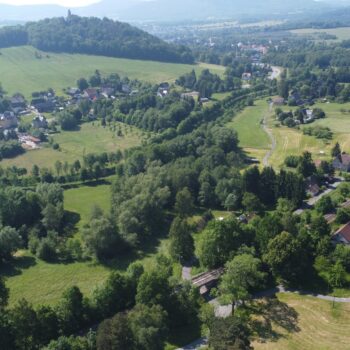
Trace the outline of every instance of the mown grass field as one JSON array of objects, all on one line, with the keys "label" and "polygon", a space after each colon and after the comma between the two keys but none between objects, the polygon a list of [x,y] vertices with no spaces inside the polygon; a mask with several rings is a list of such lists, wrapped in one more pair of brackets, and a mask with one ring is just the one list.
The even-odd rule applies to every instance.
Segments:
[{"label": "mown grass field", "polygon": [[350,332],[350,304],[344,304],[336,303],[333,308],[332,302],[325,301],[310,297],[304,297],[293,294],[278,294],[278,300],[282,303],[270,315],[267,319],[272,322],[273,331],[263,334],[264,329],[261,329],[263,335],[260,340],[253,343],[254,349],[260,350],[350,350],[349,336]]},{"label": "mown grass field", "polygon": [[269,146],[270,141],[267,134],[264,131],[261,126],[261,123],[267,113],[269,113],[269,107],[266,101],[260,100],[261,101],[256,101],[252,107],[248,107],[241,112],[233,118],[232,122],[227,125],[231,127],[237,131],[241,147],[245,149],[260,149],[267,150]]},{"label": "mown grass field", "polygon": [[62,89],[71,86],[75,86],[78,78],[91,76],[97,68],[104,75],[116,73],[122,76],[127,76],[131,79],[135,79],[147,81],[154,83],[159,83],[163,81],[173,82],[181,75],[189,72],[194,68],[198,74],[206,67],[213,72],[222,75],[225,68],[221,66],[203,64],[191,65],[164,63],[148,61],[134,60],[75,54],[63,54],[47,53],[41,52],[42,59],[36,58],[35,53],[37,50],[29,46],[24,46],[5,49],[1,49],[0,62],[0,80],[5,90],[10,94],[20,92],[29,97],[33,91],[41,91],[50,87],[54,89],[57,93],[62,93]]},{"label": "mown grass field", "polygon": [[[350,103],[343,104],[333,103],[319,103],[312,107],[318,107],[323,109],[326,113],[326,118],[307,125],[313,127],[318,125],[328,127],[332,130],[334,134],[333,139],[329,143],[311,136],[303,135],[302,130],[303,126],[299,129],[282,126],[276,127],[278,123],[275,118],[274,111],[270,109],[266,101],[255,101],[254,107],[248,107],[233,118],[232,122],[227,124],[237,131],[241,146],[251,158],[255,158],[262,161],[267,151],[271,147],[271,143],[267,135],[261,127],[261,121],[266,114],[268,117],[268,125],[272,132],[276,140],[276,147],[269,161],[273,167],[278,168],[282,166],[285,158],[290,155],[299,155],[306,150],[312,153],[314,159],[325,159],[329,158],[331,149],[335,142],[339,142],[344,151],[350,152]],[[294,107],[284,106],[283,110],[287,111],[296,109]]]},{"label": "mown grass field", "polygon": [[79,130],[75,131],[63,131],[52,136],[53,142],[59,144],[61,150],[53,150],[48,144],[37,150],[27,150],[24,154],[12,159],[5,159],[0,162],[0,167],[13,166],[24,167],[30,170],[34,164],[43,167],[53,168],[56,161],[66,162],[71,163],[78,159],[81,160],[85,154],[91,153],[114,152],[118,150],[123,150],[140,145],[144,136],[141,131],[134,127],[124,125],[120,123],[116,123],[116,130],[120,127],[124,136],[118,136],[117,132],[107,126],[103,128],[97,120],[96,122],[85,123],[81,125]]},{"label": "mown grass field", "polygon": [[308,28],[292,30],[291,32],[295,34],[297,34],[301,36],[319,34],[317,33],[322,33],[334,35],[337,37],[337,41],[341,41],[350,39],[350,27],[340,27],[336,28],[322,29]]}]

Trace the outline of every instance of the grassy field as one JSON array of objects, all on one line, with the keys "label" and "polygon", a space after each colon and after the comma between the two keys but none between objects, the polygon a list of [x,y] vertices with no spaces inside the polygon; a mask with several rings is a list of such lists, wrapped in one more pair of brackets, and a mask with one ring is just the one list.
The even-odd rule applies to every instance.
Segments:
[{"label": "grassy field", "polygon": [[338,27],[340,28],[320,29],[308,28],[292,30],[291,32],[295,34],[297,34],[301,36],[312,36],[319,33],[324,33],[332,35],[336,35],[337,39],[336,41],[341,41],[350,39],[350,27]]},{"label": "grassy field", "polygon": [[113,58],[98,56],[45,53],[42,53],[42,59],[35,58],[35,49],[28,46],[5,49],[1,49],[0,62],[0,80],[6,91],[10,94],[20,92],[29,97],[33,91],[41,91],[50,87],[59,93],[62,89],[71,86],[75,86],[78,78],[91,76],[97,68],[104,75],[115,73],[134,79],[149,81],[153,83],[159,83],[163,81],[173,82],[177,77],[194,69],[199,73],[206,68],[210,69],[213,72],[222,75],[225,68],[220,66],[205,64],[189,65],[164,63],[148,61],[133,60]]},{"label": "grassy field", "polygon": [[[59,301],[64,290],[71,286],[76,285],[80,288],[84,295],[89,296],[97,285],[102,283],[108,276],[111,271],[119,271],[124,272],[132,261],[140,261],[147,270],[154,265],[154,260],[155,254],[160,253],[167,254],[169,241],[164,233],[163,237],[152,239],[141,247],[139,251],[126,256],[120,256],[106,266],[90,261],[65,264],[52,264],[44,262],[34,257],[28,251],[22,251],[17,254],[14,265],[0,268],[0,275],[6,276],[6,284],[10,290],[10,305],[12,305],[22,298],[25,298],[35,305],[42,304],[47,304],[54,305]],[[80,235],[82,226],[88,222],[91,209],[94,204],[98,205],[108,214],[110,207],[110,185],[107,180],[105,184],[80,186],[65,191],[64,196],[65,209],[79,215],[80,219],[77,225],[77,238]],[[174,265],[176,275],[179,276],[180,270],[179,265]]]},{"label": "grassy field", "polygon": [[261,122],[264,118],[265,114],[269,112],[269,107],[266,101],[260,100],[261,101],[256,101],[254,106],[246,108],[240,113],[234,117],[232,121],[228,126],[233,128],[237,131],[241,147],[252,150],[253,149],[267,150],[269,146],[270,141],[267,135],[264,131],[261,126]]},{"label": "grassy field", "polygon": [[342,304],[338,303],[333,305],[329,302],[309,297],[304,297],[293,294],[280,294],[278,297],[279,302],[267,311],[266,320],[272,322],[272,331],[268,326],[268,321],[260,329],[261,340],[253,343],[254,349],[259,350],[350,350],[350,304]]},{"label": "grassy field", "polygon": [[47,167],[52,168],[57,160],[64,161],[71,163],[78,159],[82,159],[85,154],[91,153],[114,152],[119,149],[122,150],[140,145],[143,138],[141,131],[136,128],[119,123],[116,123],[118,131],[118,124],[123,132],[123,136],[117,136],[115,132],[108,127],[102,127],[99,122],[83,123],[78,131],[64,131],[52,136],[54,142],[60,144],[60,151],[54,150],[48,145],[38,150],[30,150],[23,154],[15,158],[2,160],[0,166],[14,166],[24,167],[30,170],[35,163],[40,167]]},{"label": "grassy field", "polygon": [[[299,155],[306,150],[313,154],[314,159],[325,159],[330,157],[330,152],[333,144],[338,141],[344,151],[350,152],[350,103],[344,104],[332,103],[328,104],[324,103],[319,103],[312,107],[322,108],[327,113],[327,118],[320,120],[308,125],[313,127],[317,125],[329,127],[333,131],[334,136],[332,141],[327,143],[314,137],[303,135],[302,130],[281,126],[277,127],[277,122],[275,119],[274,112],[269,110],[269,107],[265,101],[256,101],[254,107],[249,107],[234,117],[232,122],[228,124],[237,131],[241,146],[245,150],[248,155],[261,161],[264,157],[270,146],[270,141],[261,126],[261,121],[267,113],[268,119],[268,125],[272,132],[276,140],[276,148],[272,154],[269,163],[277,169],[282,165],[285,158],[289,155]],[[282,108],[286,111],[296,108],[287,106]]]}]

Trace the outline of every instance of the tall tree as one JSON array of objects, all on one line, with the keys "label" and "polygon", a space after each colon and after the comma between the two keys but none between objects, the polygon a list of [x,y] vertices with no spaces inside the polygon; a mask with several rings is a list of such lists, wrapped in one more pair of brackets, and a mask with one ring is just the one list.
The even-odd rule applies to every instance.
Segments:
[{"label": "tall tree", "polygon": [[176,200],[174,208],[177,214],[181,217],[186,217],[190,216],[193,212],[194,208],[193,198],[191,193],[187,187],[186,187],[179,191],[176,195]]},{"label": "tall tree", "polygon": [[253,349],[250,345],[249,335],[250,337],[249,331],[246,326],[240,318],[234,317],[233,316],[226,318],[217,318],[211,323],[210,328],[209,344],[211,349],[216,350],[251,350]]},{"label": "tall tree", "polygon": [[171,257],[176,261],[189,261],[194,255],[194,241],[192,236],[190,227],[188,224],[186,219],[182,219],[178,217],[176,217],[173,222],[170,229],[170,246],[169,248]]},{"label": "tall tree", "polygon": [[221,294],[221,301],[224,303],[229,303],[233,305],[239,300],[244,301],[250,298],[252,289],[258,287],[263,282],[265,274],[260,269],[261,261],[249,254],[243,254],[237,256],[226,264],[226,269],[219,285],[219,290]]}]

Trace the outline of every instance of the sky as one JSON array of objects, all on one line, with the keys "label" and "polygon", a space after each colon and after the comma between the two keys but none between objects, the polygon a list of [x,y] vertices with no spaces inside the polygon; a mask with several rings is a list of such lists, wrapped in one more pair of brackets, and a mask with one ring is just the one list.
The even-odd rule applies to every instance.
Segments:
[{"label": "sky", "polygon": [[53,4],[60,5],[73,8],[74,7],[79,7],[89,5],[93,3],[99,2],[101,0],[0,0],[0,4],[19,5],[23,5],[44,4]]}]

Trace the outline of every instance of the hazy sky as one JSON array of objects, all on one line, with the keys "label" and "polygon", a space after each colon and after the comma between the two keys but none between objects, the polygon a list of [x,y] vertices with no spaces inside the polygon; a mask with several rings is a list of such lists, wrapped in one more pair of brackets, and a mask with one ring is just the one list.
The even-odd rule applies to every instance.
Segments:
[{"label": "hazy sky", "polygon": [[21,5],[42,4],[55,4],[64,6],[69,7],[76,7],[88,5],[94,3],[101,1],[99,0],[0,0],[0,3],[14,5]]}]

